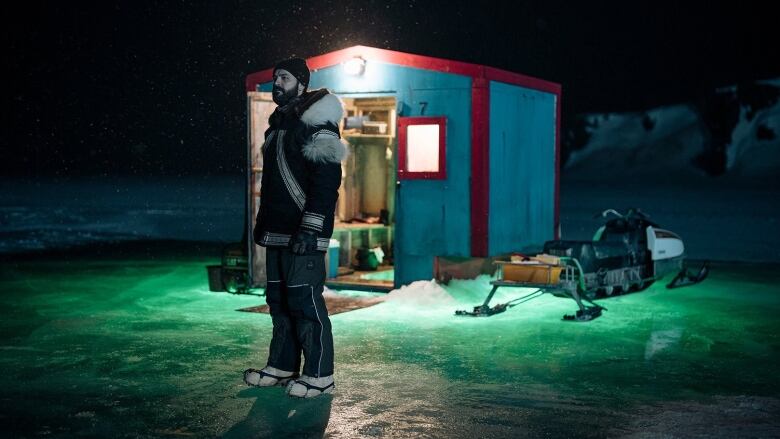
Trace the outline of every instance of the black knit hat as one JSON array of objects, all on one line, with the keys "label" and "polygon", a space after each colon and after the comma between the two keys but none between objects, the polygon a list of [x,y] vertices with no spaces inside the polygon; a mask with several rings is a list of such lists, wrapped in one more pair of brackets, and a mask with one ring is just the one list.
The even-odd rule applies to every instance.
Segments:
[{"label": "black knit hat", "polygon": [[278,69],[283,69],[289,72],[306,88],[308,87],[310,76],[310,72],[305,60],[301,58],[292,58],[279,62],[274,68],[274,74]]}]

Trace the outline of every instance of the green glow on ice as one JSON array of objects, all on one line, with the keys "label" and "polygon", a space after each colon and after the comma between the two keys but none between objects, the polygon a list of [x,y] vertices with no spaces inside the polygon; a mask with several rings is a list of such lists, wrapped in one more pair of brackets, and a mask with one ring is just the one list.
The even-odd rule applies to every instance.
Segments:
[{"label": "green glow on ice", "polygon": [[[205,266],[212,261],[96,261],[79,262],[55,261],[7,265],[0,268],[2,356],[2,412],[33,425],[60,428],[60,434],[121,435],[144,432],[153,436],[178,431],[204,436],[253,432],[277,433],[291,427],[271,419],[285,419],[294,410],[312,422],[330,419],[329,432],[348,437],[370,422],[383,422],[407,434],[422,431],[437,437],[458,429],[489,435],[521,415],[524,429],[550,428],[564,412],[575,430],[560,430],[565,436],[592,427],[590,417],[609,415],[617,422],[624,411],[649,404],[732,395],[777,395],[780,388],[775,371],[780,358],[780,290],[775,267],[715,266],[708,281],[689,288],[668,291],[658,282],[644,292],[600,301],[608,309],[600,319],[587,323],[561,322],[562,315],[575,312],[574,302],[546,295],[489,318],[455,317],[453,311],[481,304],[490,288],[488,277],[453,281],[446,287],[423,281],[393,292],[381,304],[331,317],[336,349],[337,391],[330,402],[300,402],[284,398],[281,389],[246,389],[241,382],[241,372],[248,367],[263,367],[272,330],[269,315],[235,311],[264,303],[263,297],[208,292]],[[522,290],[502,287],[490,304],[497,304],[524,294]],[[342,292],[349,295],[373,296],[378,293]]]}]

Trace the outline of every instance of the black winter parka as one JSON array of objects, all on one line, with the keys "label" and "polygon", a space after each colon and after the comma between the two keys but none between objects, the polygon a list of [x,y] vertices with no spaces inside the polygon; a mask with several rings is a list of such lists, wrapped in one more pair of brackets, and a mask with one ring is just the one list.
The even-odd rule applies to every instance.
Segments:
[{"label": "black winter parka", "polygon": [[270,117],[263,147],[263,171],[261,185],[260,204],[253,233],[255,243],[267,247],[288,247],[293,234],[302,228],[317,233],[317,250],[326,251],[333,231],[334,216],[341,179],[341,161],[346,157],[347,149],[341,140],[338,125],[344,113],[342,102],[324,88],[304,93],[290,104],[278,108]]}]

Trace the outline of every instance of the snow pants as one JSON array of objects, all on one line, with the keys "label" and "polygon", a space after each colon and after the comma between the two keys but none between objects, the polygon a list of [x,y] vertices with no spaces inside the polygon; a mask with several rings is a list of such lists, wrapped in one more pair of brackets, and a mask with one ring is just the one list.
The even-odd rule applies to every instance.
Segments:
[{"label": "snow pants", "polygon": [[326,277],[324,253],[319,251],[315,254],[297,255],[286,248],[266,248],[267,285],[266,298],[273,324],[273,335],[271,340],[267,365],[284,371],[299,372],[302,352],[305,359],[303,374],[312,377],[325,377],[333,374],[334,353],[331,324],[323,297],[324,283]]}]

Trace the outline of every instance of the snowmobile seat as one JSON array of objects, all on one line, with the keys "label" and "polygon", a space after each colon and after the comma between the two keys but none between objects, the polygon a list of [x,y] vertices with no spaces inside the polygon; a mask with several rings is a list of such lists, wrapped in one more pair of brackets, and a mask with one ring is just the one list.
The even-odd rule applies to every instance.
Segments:
[{"label": "snowmobile seat", "polygon": [[578,260],[584,272],[588,273],[597,272],[600,268],[609,269],[614,269],[622,267],[630,257],[629,250],[625,244],[620,242],[598,241],[548,241],[544,247],[544,252],[551,255],[557,256],[574,258]]}]

